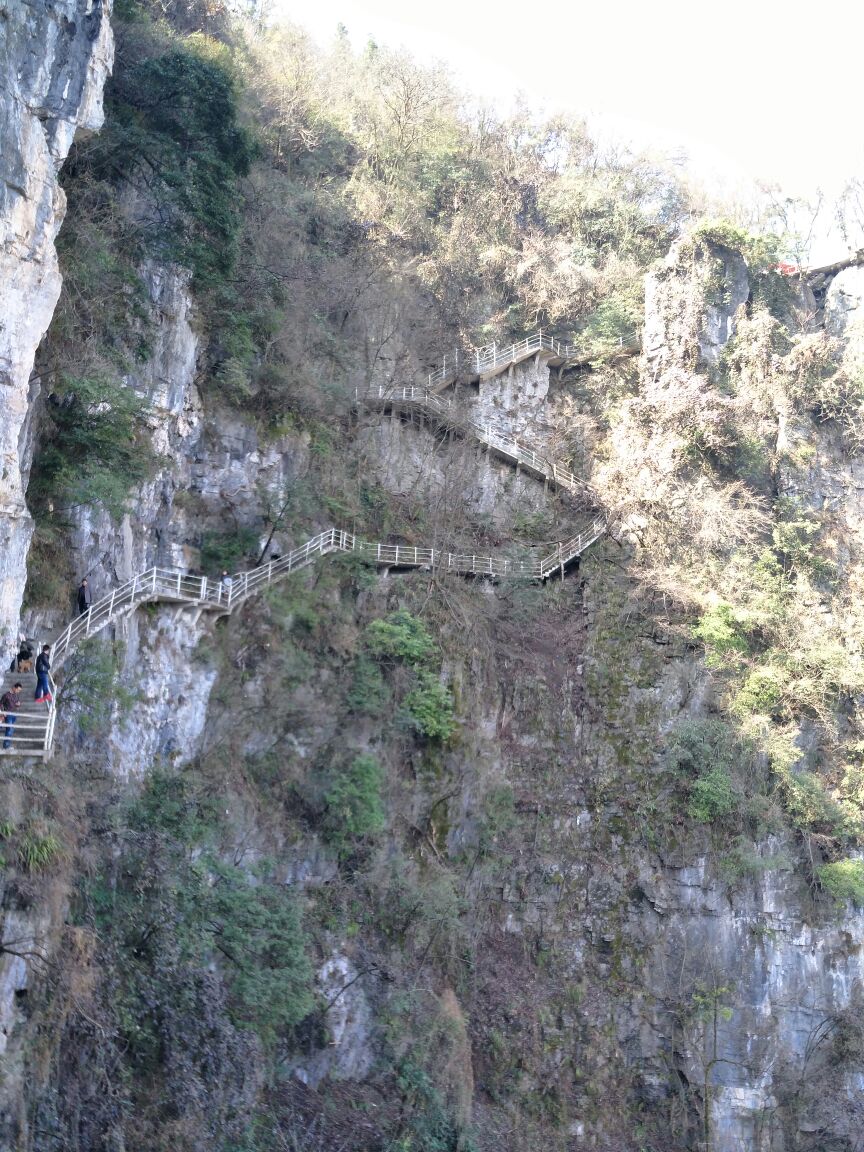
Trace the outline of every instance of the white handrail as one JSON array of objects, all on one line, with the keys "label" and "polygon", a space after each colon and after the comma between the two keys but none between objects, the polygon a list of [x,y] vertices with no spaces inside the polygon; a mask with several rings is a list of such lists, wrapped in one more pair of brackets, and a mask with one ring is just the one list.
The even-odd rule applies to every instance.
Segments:
[{"label": "white handrail", "polygon": [[381,389],[358,395],[357,400],[373,406],[408,409],[414,408],[436,416],[445,425],[466,432],[504,458],[551,482],[572,492],[591,490],[591,485],[555,459],[547,458],[532,446],[514,439],[510,440],[496,434],[489,425],[484,425],[474,420],[453,404],[451,398],[445,399],[425,388],[407,386],[385,390]]},{"label": "white handrail", "polygon": [[[365,562],[394,567],[439,568],[448,572],[520,579],[545,579],[571,562],[608,530],[607,520],[601,516],[585,531],[558,546],[547,557],[503,558],[453,553],[424,548],[358,540],[354,535],[331,526],[285,556],[231,577],[230,586],[177,570],[153,567],[123,583],[89,606],[88,610],[64,628],[51,646],[53,672],[59,669],[82,635],[86,638],[146,602],[163,601],[196,605],[228,613],[261,586],[308,566],[320,557],[336,552],[356,552]],[[458,350],[448,365],[446,355],[441,367],[428,375],[428,388],[379,389],[362,397],[363,401],[388,406],[418,407],[441,418],[447,425],[469,433],[500,455],[535,475],[573,492],[591,487],[556,460],[547,459],[530,445],[502,437],[457,410],[449,398],[446,402],[430,388],[459,375],[460,363]],[[475,352],[472,365],[479,375],[527,357],[534,352],[547,351],[559,359],[575,354],[574,345],[564,345],[541,332],[499,348],[496,342]],[[57,689],[52,675],[48,677],[52,698],[44,718],[29,712],[17,737],[13,729],[7,754],[14,753],[16,742],[23,753],[50,755],[55,731]],[[38,744],[38,749],[24,748],[24,744]]]},{"label": "white handrail", "polygon": [[547,351],[551,353],[553,358],[564,360],[581,358],[585,353],[585,347],[577,343],[563,342],[543,333],[542,329],[519,341],[501,344],[495,342],[478,348],[468,357],[461,355],[458,349],[448,357],[444,355],[441,366],[429,373],[427,377],[427,386],[432,389],[458,378],[465,367],[470,366],[475,376],[493,372],[499,368],[526,358],[533,353]]}]

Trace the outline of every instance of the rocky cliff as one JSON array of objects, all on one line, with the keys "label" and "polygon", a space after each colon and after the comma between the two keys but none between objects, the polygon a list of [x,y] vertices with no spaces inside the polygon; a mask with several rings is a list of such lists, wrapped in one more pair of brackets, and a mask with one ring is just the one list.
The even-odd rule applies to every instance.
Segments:
[{"label": "rocky cliff", "polygon": [[7,648],[13,643],[26,580],[26,559],[32,528],[25,502],[22,474],[27,472],[33,439],[28,421],[40,384],[30,378],[38,345],[48,327],[61,289],[54,241],[64,217],[65,201],[56,179],[76,133],[96,131],[102,124],[102,91],[112,65],[113,51],[109,4],[72,1],[50,6],[8,2],[0,11],[0,32],[5,70],[2,97],[2,265],[0,271],[4,288],[4,315],[0,324],[0,368],[3,399],[2,451],[3,468],[0,492],[2,535],[0,633]]},{"label": "rocky cliff", "polygon": [[[799,359],[833,339],[820,381],[855,355],[859,269],[838,275],[820,312],[796,285],[772,315],[759,308],[767,282],[748,249],[708,233],[676,243],[646,277],[642,363],[551,373],[541,358],[462,390],[468,412],[497,429],[557,445],[578,429],[586,472],[616,514],[615,529],[562,581],[520,587],[336,565],[296,577],[221,622],[166,606],[142,610],[93,643],[67,671],[56,758],[50,770],[7,770],[0,1025],[5,1056],[0,1141],[7,1148],[464,1148],[852,1150],[862,1129],[864,913],[820,888],[818,867],[848,844],[822,809],[810,814],[822,769],[854,819],[839,777],[855,767],[857,683],[840,657],[857,658],[832,571],[857,588],[860,454],[850,445],[840,408],[812,410],[796,391]],[[416,323],[396,273],[391,308],[373,300],[349,337],[350,365],[319,419],[261,422],[253,390],[238,404],[207,377],[208,318],[188,270],[151,256],[137,265],[150,352],[123,360],[123,385],[144,399],[155,464],[122,513],[77,506],[64,528],[70,571],[90,575],[96,595],[152,564],[197,570],[211,548],[241,541],[244,564],[292,546],[330,519],[358,519],[386,537],[499,548],[536,546],[575,532],[589,510],[427,422],[349,410],[355,383],[407,382]],[[52,243],[63,214],[55,175],[76,130],[96,128],[111,46],[106,11],[72,6],[6,11],[9,117],[3,274],[13,289],[3,326],[6,546],[0,600],[7,637],[18,627],[30,530],[21,487],[35,433],[27,422],[39,385],[27,381],[59,289]],[[822,635],[838,636],[829,680],[812,654],[796,663],[769,638],[777,600],[801,599]],[[27,630],[47,632],[65,619],[62,605],[28,608]],[[778,693],[745,706],[770,672]],[[735,598],[753,568],[759,599]],[[308,959],[279,952],[302,938]],[[269,922],[281,933],[256,944]]]}]

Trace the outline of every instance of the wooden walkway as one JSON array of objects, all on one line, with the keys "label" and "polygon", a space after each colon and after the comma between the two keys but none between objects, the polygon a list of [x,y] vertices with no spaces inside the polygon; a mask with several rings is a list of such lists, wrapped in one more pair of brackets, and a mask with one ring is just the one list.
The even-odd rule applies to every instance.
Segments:
[{"label": "wooden walkway", "polygon": [[[350,533],[331,526],[285,556],[234,576],[225,582],[154,567],[119,586],[96,601],[58,635],[51,646],[52,674],[56,674],[70,654],[85,640],[149,602],[171,603],[216,616],[231,613],[252,595],[331,554],[351,554],[372,565],[388,568],[425,570],[498,579],[545,580],[557,573],[563,577],[567,566],[608,530],[607,518],[601,514],[579,534],[556,545],[547,555],[531,551],[514,558],[365,541]],[[561,465],[519,441],[507,439],[467,417],[452,401],[443,399],[430,388],[405,388],[361,395],[358,401],[385,409],[419,411],[464,434],[472,436],[491,451],[531,475],[574,493],[591,490],[589,485]],[[50,756],[54,738],[57,690],[51,678],[53,701],[47,706],[32,702],[35,676],[8,674],[3,679],[2,692],[19,678],[23,685],[21,714],[10,735],[10,748],[0,750],[0,755]],[[536,352],[535,338],[508,347],[516,358],[506,361],[513,364]],[[483,364],[500,363],[497,353],[489,357],[484,349]],[[0,723],[0,744],[5,736],[5,726]],[[533,350],[522,354],[529,343]]]}]

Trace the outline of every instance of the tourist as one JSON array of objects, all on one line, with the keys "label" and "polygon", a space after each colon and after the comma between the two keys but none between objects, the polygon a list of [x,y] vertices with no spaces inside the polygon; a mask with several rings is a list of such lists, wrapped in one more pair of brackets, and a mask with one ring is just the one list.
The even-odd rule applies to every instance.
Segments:
[{"label": "tourist", "polygon": [[49,682],[50,664],[49,654],[50,650],[49,645],[44,645],[41,652],[36,661],[37,686],[34,698],[37,703],[41,702],[50,703],[52,699]]},{"label": "tourist", "polygon": [[5,732],[5,738],[2,746],[4,750],[8,749],[11,745],[13,730],[20,708],[21,701],[20,696],[22,686],[21,682],[16,682],[11,690],[4,693],[0,700],[0,710],[4,712]]},{"label": "tourist", "polygon": [[80,615],[84,615],[89,611],[92,601],[92,595],[86,576],[79,586],[77,593],[77,605]]}]

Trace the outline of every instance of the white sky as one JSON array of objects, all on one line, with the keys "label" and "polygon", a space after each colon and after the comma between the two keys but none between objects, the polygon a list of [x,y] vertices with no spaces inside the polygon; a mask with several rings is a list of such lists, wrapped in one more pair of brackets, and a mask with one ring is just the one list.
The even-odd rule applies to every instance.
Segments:
[{"label": "white sky", "polygon": [[[864,4],[850,0],[730,0],[710,6],[697,0],[582,0],[537,0],[532,4],[476,0],[273,0],[274,10],[307,29],[319,42],[329,42],[342,21],[357,48],[370,38],[393,47],[403,46],[422,62],[440,60],[448,64],[458,83],[480,98],[505,109],[520,91],[531,106],[550,112],[566,110],[588,117],[605,133],[672,153],[684,149],[704,182],[725,192],[754,179],[781,185],[787,194],[811,197],[821,188],[829,200],[851,176],[864,173],[864,71],[861,62]],[[823,235],[813,262],[845,256],[843,241]]]}]

